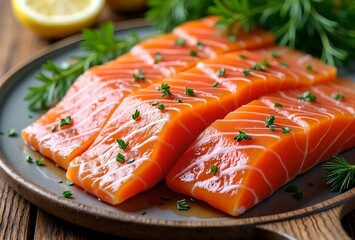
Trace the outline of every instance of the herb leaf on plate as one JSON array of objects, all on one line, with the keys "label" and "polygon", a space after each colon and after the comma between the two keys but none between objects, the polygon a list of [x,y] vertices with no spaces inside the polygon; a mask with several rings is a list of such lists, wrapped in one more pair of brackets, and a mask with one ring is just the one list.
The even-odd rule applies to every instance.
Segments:
[{"label": "herb leaf on plate", "polygon": [[110,23],[105,23],[97,30],[84,29],[82,33],[83,41],[80,46],[84,53],[82,56],[72,58],[71,61],[60,66],[56,65],[53,61],[49,61],[42,66],[43,70],[35,77],[39,81],[39,85],[29,87],[25,99],[28,103],[29,109],[34,110],[46,109],[55,103],[63,97],[68,89],[77,78],[80,75],[92,66],[99,65],[114,59],[118,56],[129,51],[129,49],[140,41],[140,40],[136,34],[132,34],[130,39],[117,38],[114,34],[114,24]]}]

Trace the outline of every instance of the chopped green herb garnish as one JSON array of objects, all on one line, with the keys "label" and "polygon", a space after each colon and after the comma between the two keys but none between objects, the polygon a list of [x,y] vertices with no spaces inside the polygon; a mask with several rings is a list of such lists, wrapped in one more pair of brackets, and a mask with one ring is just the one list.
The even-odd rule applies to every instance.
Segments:
[{"label": "chopped green herb garnish", "polygon": [[280,58],[280,54],[276,52],[272,52],[271,55],[273,58]]},{"label": "chopped green herb garnish", "polygon": [[215,87],[217,87],[219,83],[220,82],[215,82],[210,86]]},{"label": "chopped green herb garnish", "polygon": [[141,213],[140,211],[140,215],[143,215],[141,216],[146,215],[147,212],[146,211],[142,211]]},{"label": "chopped green herb garnish", "polygon": [[159,101],[156,101],[152,103],[152,106],[155,106],[159,104]]},{"label": "chopped green herb garnish", "polygon": [[274,126],[275,128],[275,123],[274,125],[275,120],[275,116],[273,115],[272,114],[269,118],[265,118],[265,126],[269,128],[271,131],[275,131]]},{"label": "chopped green herb garnish", "polygon": [[242,59],[248,59],[246,55],[241,54],[238,56]]},{"label": "chopped green herb garnish", "polygon": [[71,123],[71,116],[68,116],[63,119],[61,119],[60,123],[60,127],[67,126],[65,125],[70,125]]},{"label": "chopped green herb garnish", "polygon": [[140,113],[140,112],[137,108],[134,113],[132,115],[132,119],[135,120],[139,117]]},{"label": "chopped green herb garnish", "polygon": [[221,77],[225,75],[226,73],[226,68],[222,67],[219,71],[216,72],[216,75],[219,77]]},{"label": "chopped green herb garnish", "polygon": [[73,181],[69,180],[67,180],[66,183],[68,186],[72,186],[74,184]]},{"label": "chopped green herb garnish", "polygon": [[264,58],[262,62],[262,65],[266,67],[270,67],[270,66],[269,62],[267,58]]},{"label": "chopped green herb garnish", "polygon": [[155,55],[154,64],[157,64],[163,60],[163,59],[162,55],[158,52],[156,52]]},{"label": "chopped green herb garnish", "polygon": [[298,191],[298,187],[295,185],[291,185],[287,187],[285,191],[291,193],[297,192]]},{"label": "chopped green herb garnish", "polygon": [[186,44],[186,40],[182,38],[179,38],[181,39],[177,39],[175,42],[175,45],[180,46],[184,46]]},{"label": "chopped green herb garnish", "polygon": [[333,93],[332,96],[334,99],[339,100],[343,100],[344,98],[344,94],[340,92],[336,93]]},{"label": "chopped green herb garnish", "polygon": [[138,70],[138,72],[140,75],[144,75],[145,74],[145,70],[141,68]]},{"label": "chopped green herb garnish", "polygon": [[124,162],[125,160],[125,156],[123,154],[119,153],[118,153],[116,157],[116,161],[119,162]]},{"label": "chopped green herb garnish", "polygon": [[210,169],[212,174],[215,175],[216,175],[216,174],[218,170],[218,166],[214,165],[211,165]]},{"label": "chopped green herb garnish", "polygon": [[3,133],[0,129],[0,135],[3,135]]},{"label": "chopped green herb garnish", "polygon": [[182,103],[182,101],[179,97],[177,100],[178,103]]},{"label": "chopped green herb garnish", "polygon": [[35,160],[36,167],[37,166],[43,166],[44,164],[44,159],[39,159]]},{"label": "chopped green herb garnish", "polygon": [[254,66],[250,67],[250,70],[261,71],[265,71],[265,67],[261,64],[260,63],[256,63]]},{"label": "chopped green herb garnish", "polygon": [[171,196],[167,195],[163,196],[161,196],[160,199],[162,200],[166,200],[166,201],[171,199]]},{"label": "chopped green herb garnish", "polygon": [[247,76],[251,75],[250,71],[246,70],[243,70],[242,72],[244,76]]},{"label": "chopped green herb garnish", "polygon": [[230,41],[235,42],[237,41],[237,37],[235,35],[229,34],[227,37]]},{"label": "chopped green herb garnish", "polygon": [[200,41],[197,42],[197,47],[201,49],[202,48],[206,46]]},{"label": "chopped green herb garnish", "polygon": [[159,104],[157,108],[160,110],[164,110],[165,108],[164,104],[160,104],[160,106]]},{"label": "chopped green herb garnish", "polygon": [[313,69],[312,65],[310,64],[309,64],[304,68],[308,71],[312,71]]},{"label": "chopped green herb garnish", "polygon": [[241,142],[243,139],[248,140],[252,140],[252,136],[248,135],[245,131],[240,130],[239,133],[239,135],[238,133],[235,137],[234,135],[234,140],[238,140],[236,141]]},{"label": "chopped green herb garnish", "polygon": [[51,132],[54,132],[56,129],[56,125],[52,125],[50,129]]},{"label": "chopped green herb garnish", "polygon": [[317,97],[310,92],[311,91],[307,91],[305,92],[297,98],[300,99],[304,100],[308,102],[313,101],[317,101]]},{"label": "chopped green herb garnish", "polygon": [[196,50],[194,49],[193,49],[189,51],[190,56],[198,57],[196,56],[198,55]]},{"label": "chopped green herb garnish", "polygon": [[314,184],[313,182],[307,182],[307,186],[311,187],[315,185]]},{"label": "chopped green herb garnish", "polygon": [[132,74],[134,81],[141,81],[145,80],[145,76],[144,75],[140,75]]},{"label": "chopped green herb garnish", "polygon": [[282,127],[282,131],[283,133],[287,133],[291,132],[291,128],[287,127]]},{"label": "chopped green herb garnish", "polygon": [[33,163],[33,158],[32,157],[28,155],[27,157],[26,155],[26,161],[29,163]]},{"label": "chopped green herb garnish", "polygon": [[304,199],[303,194],[303,192],[298,191],[294,193],[293,194],[292,196],[298,201],[300,201]]},{"label": "chopped green herb garnish", "polygon": [[67,191],[63,191],[62,196],[66,198],[71,198],[73,195],[71,191],[69,190],[65,190]]},{"label": "chopped green herb garnish", "polygon": [[8,130],[7,135],[9,137],[13,137],[17,136],[16,129],[14,128],[12,128]]},{"label": "chopped green herb garnish", "polygon": [[178,200],[177,203],[177,209],[180,211],[186,211],[191,207],[187,204],[186,199],[180,199],[182,200]]},{"label": "chopped green herb garnish", "polygon": [[185,94],[189,96],[193,96],[191,97],[195,96],[195,93],[193,89],[191,88],[186,87],[185,90]]},{"label": "chopped green herb garnish", "polygon": [[58,180],[57,183],[63,183],[63,181],[62,180]]},{"label": "chopped green herb garnish", "polygon": [[129,142],[126,142],[122,139],[117,139],[116,141],[120,149],[124,150],[124,152],[129,144]]},{"label": "chopped green herb garnish", "polygon": [[126,163],[126,164],[130,164],[134,162],[136,160],[134,158],[130,158]]},{"label": "chopped green herb garnish", "polygon": [[163,93],[162,97],[167,97],[165,96],[171,97],[173,95],[170,91],[170,86],[168,84],[164,83],[163,82],[159,88],[158,86],[158,91],[162,92]]},{"label": "chopped green herb garnish", "polygon": [[275,102],[274,104],[274,108],[281,108],[282,106],[282,104],[278,102]]},{"label": "chopped green herb garnish", "polygon": [[288,67],[290,65],[286,62],[280,62],[280,65],[284,67]]}]

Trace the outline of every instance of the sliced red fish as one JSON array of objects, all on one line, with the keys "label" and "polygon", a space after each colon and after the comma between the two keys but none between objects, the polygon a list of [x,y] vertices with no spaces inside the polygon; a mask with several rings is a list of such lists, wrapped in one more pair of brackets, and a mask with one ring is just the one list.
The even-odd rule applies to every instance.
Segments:
[{"label": "sliced red fish", "polygon": [[[165,79],[161,82],[138,90],[127,97],[115,111],[102,131],[88,150],[71,162],[68,168],[67,177],[87,191],[112,204],[117,204],[138,193],[150,188],[165,177],[170,168],[198,135],[202,131],[215,120],[224,117],[227,113],[265,93],[325,81],[329,81],[335,77],[336,69],[313,59],[309,59],[327,73],[320,73],[306,70],[290,57],[288,61],[288,66],[281,66],[277,59],[266,63],[265,56],[254,52],[243,51],[224,55],[214,59],[199,62],[196,67],[180,73],[174,77]],[[282,48],[276,48],[271,51],[279,50],[291,55],[300,53]],[[128,143],[127,148],[122,148],[117,141]],[[298,77],[294,69],[298,72],[308,72]],[[132,117],[138,110],[140,115],[136,119]]]},{"label": "sliced red fish", "polygon": [[[203,132],[171,169],[167,177],[167,184],[173,190],[207,202],[216,208],[234,216],[240,215],[269,196],[275,191],[301,173],[345,149],[355,146],[355,86],[341,81],[337,83],[324,84],[308,88],[279,92],[264,96],[245,105],[230,113],[223,119],[215,121]],[[342,94],[344,99],[336,99],[336,94]],[[272,117],[274,121],[269,122]]]},{"label": "sliced red fish", "polygon": [[[119,105],[124,97],[136,90],[150,84],[163,76],[168,77],[191,67],[200,59],[217,55],[209,50],[209,42],[202,46],[173,34],[166,34],[144,41],[132,49],[131,53],[120,57],[114,61],[99,67],[94,67],[78,78],[65,97],[59,104],[50,110],[37,121],[23,130],[22,135],[24,140],[44,155],[66,169],[70,161],[88,148],[105,125],[113,112]],[[260,41],[249,46],[247,41],[245,46],[250,48],[267,46],[273,42],[269,34],[260,31]],[[225,37],[220,37],[216,40],[222,42],[224,46],[235,45]],[[212,24],[204,28],[215,33],[211,38],[215,38],[218,30]],[[69,124],[62,126],[59,122],[67,120]],[[202,25],[205,20],[200,20]],[[209,37],[203,39],[208,41]]]}]

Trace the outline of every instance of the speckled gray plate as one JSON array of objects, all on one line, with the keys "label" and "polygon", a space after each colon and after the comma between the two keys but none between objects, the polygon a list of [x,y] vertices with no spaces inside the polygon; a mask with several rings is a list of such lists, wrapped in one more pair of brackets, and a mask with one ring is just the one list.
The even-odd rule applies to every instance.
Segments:
[{"label": "speckled gray plate", "polygon": [[[266,200],[238,218],[232,218],[200,202],[187,198],[192,208],[188,211],[180,212],[176,210],[176,200],[186,197],[169,191],[163,182],[149,191],[141,194],[116,207],[104,203],[75,186],[66,185],[65,171],[56,166],[49,160],[45,159],[45,166],[39,166],[25,162],[25,156],[30,155],[35,158],[44,158],[23,144],[21,137],[9,137],[5,134],[9,128],[16,128],[18,133],[41,115],[28,111],[26,103],[23,99],[27,91],[27,87],[36,85],[35,76],[41,68],[41,65],[50,59],[60,64],[71,56],[80,54],[78,39],[68,39],[54,45],[49,51],[40,54],[30,61],[12,70],[1,79],[0,86],[0,128],[4,133],[0,138],[0,169],[2,174],[11,186],[24,197],[39,207],[50,213],[73,223],[96,230],[117,235],[140,238],[193,238],[198,236],[200,238],[219,237],[229,238],[257,224],[295,217],[321,210],[340,203],[355,194],[355,190],[353,189],[341,195],[330,193],[323,179],[324,172],[319,166],[293,180],[290,184],[296,184],[303,193],[305,199],[299,202],[294,199],[291,194],[285,192],[286,185]],[[117,36],[126,36],[133,30],[137,32],[142,36],[151,34],[152,28],[141,21],[131,21],[124,24],[127,28],[117,31]],[[71,199],[62,198],[61,193],[65,190],[71,190],[75,196]],[[342,154],[355,163],[355,149]],[[355,80],[355,74],[344,71],[340,73]],[[163,200],[159,197],[167,195],[171,196],[171,200]],[[146,212],[145,216],[140,214]]]}]

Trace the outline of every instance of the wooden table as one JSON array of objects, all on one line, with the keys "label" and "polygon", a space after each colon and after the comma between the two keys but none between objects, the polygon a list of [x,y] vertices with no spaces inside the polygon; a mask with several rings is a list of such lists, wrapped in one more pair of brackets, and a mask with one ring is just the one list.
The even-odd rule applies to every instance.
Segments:
[{"label": "wooden table", "polygon": [[[33,205],[23,198],[9,187],[4,180],[0,179],[0,239],[93,239],[114,238],[111,236],[100,233],[77,226],[60,219],[45,212]],[[0,42],[0,77],[17,64],[29,59],[33,54],[41,50],[45,50],[52,43],[41,39],[18,23],[12,14],[10,3],[8,0],[0,0],[0,27],[1,31]],[[286,233],[298,239],[333,239],[341,237],[347,238],[345,235],[328,231],[327,229],[331,229],[332,221],[326,220],[327,216],[322,217],[322,213],[319,213],[321,220],[323,217],[324,222],[318,222],[314,216],[302,218],[291,223],[283,222],[262,226],[262,228]],[[99,23],[109,19],[114,21],[143,16],[142,12],[128,16],[123,16],[116,14],[105,8],[97,23]],[[350,231],[352,231],[352,237],[355,238],[354,230],[355,228],[355,211],[352,211],[343,221],[343,225]],[[336,218],[337,211],[336,207],[333,211]]]}]

